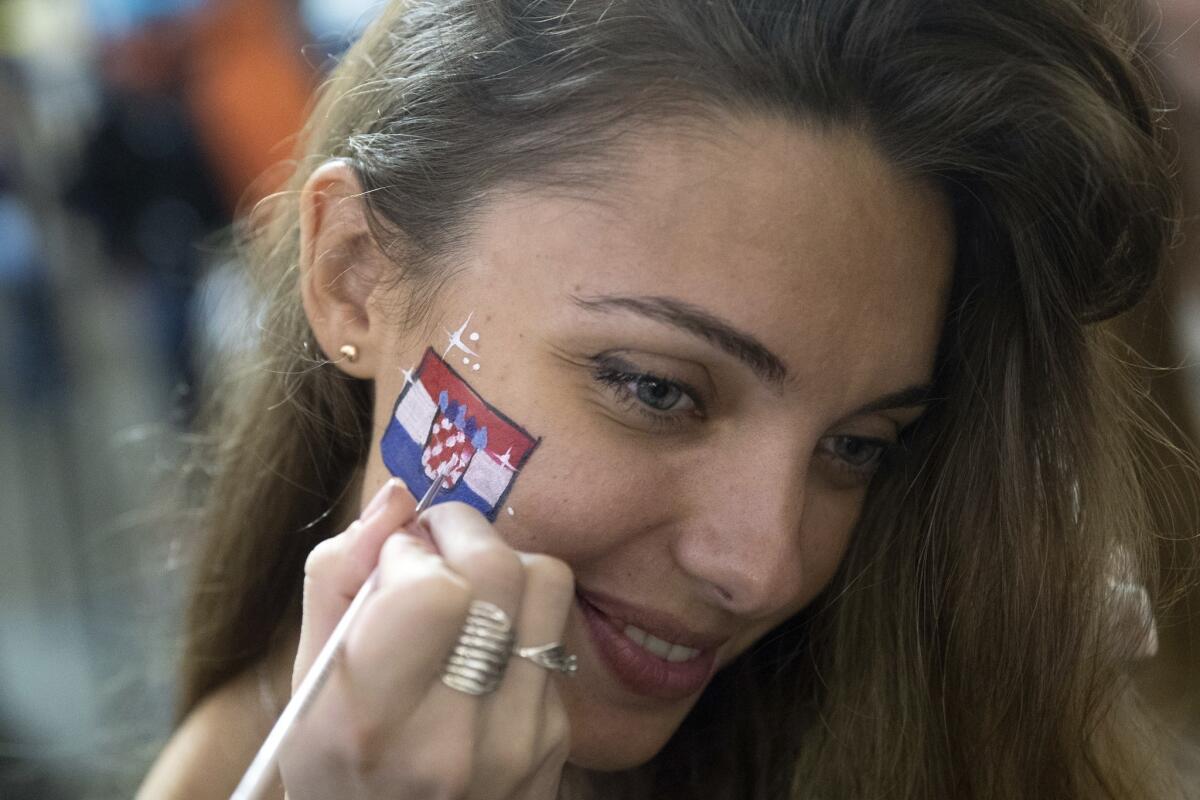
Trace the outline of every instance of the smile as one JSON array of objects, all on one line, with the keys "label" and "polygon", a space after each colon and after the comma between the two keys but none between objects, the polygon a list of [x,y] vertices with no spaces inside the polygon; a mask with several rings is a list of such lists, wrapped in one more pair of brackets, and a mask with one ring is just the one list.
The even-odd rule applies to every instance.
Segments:
[{"label": "smile", "polygon": [[717,648],[728,640],[728,636],[701,633],[683,626],[679,618],[653,609],[629,605],[610,596],[581,589],[577,594],[578,605],[595,651],[613,676],[624,686],[637,694],[662,700],[674,701],[696,695],[711,678],[717,661]]},{"label": "smile", "polygon": [[653,636],[635,626],[627,624],[622,631],[625,636],[649,652],[667,661],[674,662],[689,661],[699,656],[701,650],[671,643]]}]

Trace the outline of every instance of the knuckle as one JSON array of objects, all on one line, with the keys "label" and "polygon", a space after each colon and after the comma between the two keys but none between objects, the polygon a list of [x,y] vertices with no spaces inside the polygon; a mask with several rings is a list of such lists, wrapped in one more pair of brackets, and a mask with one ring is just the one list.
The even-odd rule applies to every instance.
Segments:
[{"label": "knuckle", "polygon": [[424,542],[405,532],[398,532],[389,536],[384,542],[380,552],[380,562],[406,562],[414,560],[420,561],[419,557],[433,555],[432,551]]},{"label": "knuckle", "polygon": [[473,594],[470,584],[447,569],[434,567],[391,580],[376,591],[371,604],[387,608],[386,615],[394,619],[406,619],[407,625],[438,630],[449,628],[458,630],[467,615]]},{"label": "knuckle", "polygon": [[529,554],[522,557],[528,575],[527,582],[536,583],[538,587],[545,591],[551,592],[556,595],[569,596],[574,594],[575,584],[573,570],[563,560],[544,554]]},{"label": "knuckle", "polygon": [[472,598],[472,587],[468,581],[443,566],[433,565],[429,568],[411,572],[394,582],[388,587],[389,593],[436,617],[461,617],[466,615]]},{"label": "knuckle", "polygon": [[406,582],[419,581],[430,573],[435,571],[441,563],[440,557],[433,553],[421,542],[406,534],[397,533],[390,536],[384,543],[379,553],[378,566],[382,579],[391,582]]},{"label": "knuckle", "polygon": [[314,580],[320,580],[332,570],[341,558],[341,550],[340,543],[332,537],[321,542],[310,551],[305,561],[304,573],[306,578]]},{"label": "knuckle", "polygon": [[[417,798],[424,800],[460,800],[469,792],[474,766],[470,747],[448,746],[423,747],[416,756],[405,760],[400,774],[403,791],[399,796]],[[361,714],[345,727],[341,757],[348,772],[362,780],[382,780],[387,775],[396,775],[397,757],[394,721]]]},{"label": "knuckle", "polygon": [[385,757],[384,737],[381,722],[376,719],[360,715],[345,725],[344,734],[343,756],[352,772],[361,775],[368,775],[380,768]]},{"label": "knuckle", "polygon": [[432,506],[421,513],[418,519],[424,524],[431,527],[437,527],[481,523],[487,525],[486,518],[476,509],[460,501],[448,501]]},{"label": "knuckle", "polygon": [[510,588],[518,590],[523,586],[525,577],[521,562],[514,551],[501,546],[485,546],[474,550],[463,556],[461,563],[462,569],[472,575],[487,575],[489,579]]},{"label": "knuckle", "polygon": [[448,619],[459,623],[467,615],[473,596],[473,589],[468,581],[448,570],[442,569],[430,576],[429,587],[430,612],[440,619]]},{"label": "knuckle", "polygon": [[545,738],[548,743],[553,754],[564,756],[569,753],[571,741],[569,718],[564,708],[558,707],[547,713],[545,728]]},{"label": "knuckle", "polygon": [[498,742],[493,751],[490,760],[497,776],[505,776],[514,780],[521,779],[531,771],[535,761],[534,737],[530,734],[522,733],[518,734],[508,733]]},{"label": "knuckle", "polygon": [[545,758],[545,762],[556,765],[560,767],[565,764],[570,757],[570,745],[569,736],[556,741]]}]

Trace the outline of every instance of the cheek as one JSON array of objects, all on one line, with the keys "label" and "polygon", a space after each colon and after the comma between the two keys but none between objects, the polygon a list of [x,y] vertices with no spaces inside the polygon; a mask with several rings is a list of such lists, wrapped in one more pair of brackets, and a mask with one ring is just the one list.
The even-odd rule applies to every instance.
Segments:
[{"label": "cheek", "polygon": [[551,373],[533,376],[537,385],[557,388],[511,404],[521,407],[542,439],[517,480],[507,502],[514,514],[502,513],[497,520],[497,529],[514,548],[530,552],[545,552],[579,568],[664,523],[672,513],[668,500],[679,493],[673,478],[679,471],[668,448],[657,447],[622,430],[594,408],[577,387],[563,388],[560,376]]},{"label": "cheek", "polygon": [[647,479],[636,470],[617,468],[611,453],[604,451],[603,445],[579,436],[555,436],[548,433],[517,482],[509,501],[513,515],[502,514],[497,521],[497,529],[514,548],[530,552],[544,552],[577,566],[599,557],[655,524],[655,497],[661,499],[665,487]]},{"label": "cheek", "polygon": [[803,518],[800,550],[805,598],[805,604],[828,585],[845,554],[862,509],[862,494],[836,493],[830,495],[814,497],[808,504]]}]

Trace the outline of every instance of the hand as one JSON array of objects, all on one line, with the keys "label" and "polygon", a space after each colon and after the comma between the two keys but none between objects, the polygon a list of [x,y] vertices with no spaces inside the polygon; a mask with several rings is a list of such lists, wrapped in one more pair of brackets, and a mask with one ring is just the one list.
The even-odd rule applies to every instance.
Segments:
[{"label": "hand", "polygon": [[[413,523],[414,501],[401,482],[387,484],[347,531],[317,546],[307,560],[301,635],[293,678],[293,691],[377,562],[379,581],[345,640],[331,677],[281,749],[280,765],[289,800],[364,799],[553,800],[569,750],[569,724],[554,681],[563,677],[514,655],[499,688],[481,698],[454,690],[440,682],[445,659],[456,643],[472,600],[486,600],[502,608],[513,621],[518,647],[560,641],[574,594],[573,572],[560,559],[511,550],[482,515],[468,506],[454,502],[432,507]],[[414,533],[393,533],[405,525]]]}]

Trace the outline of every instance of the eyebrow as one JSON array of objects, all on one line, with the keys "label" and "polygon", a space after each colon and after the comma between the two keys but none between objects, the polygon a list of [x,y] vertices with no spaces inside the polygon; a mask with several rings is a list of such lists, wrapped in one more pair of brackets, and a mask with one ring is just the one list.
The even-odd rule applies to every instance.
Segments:
[{"label": "eyebrow", "polygon": [[586,298],[571,296],[576,305],[585,310],[602,313],[615,312],[628,312],[670,325],[701,339],[743,362],[765,382],[777,387],[783,384],[789,374],[785,362],[752,335],[740,330],[709,312],[698,307],[673,298],[657,296],[622,296],[605,295]]},{"label": "eyebrow", "polygon": [[[628,296],[608,295],[581,297],[572,295],[572,300],[579,308],[596,313],[624,312],[632,313],[675,327],[717,347],[745,364],[763,381],[777,388],[786,381],[788,374],[786,363],[754,336],[739,329],[706,310],[674,298],[658,296]],[[849,414],[847,418],[889,409],[910,408],[926,405],[932,400],[933,388],[930,384],[917,384],[882,396]]]},{"label": "eyebrow", "polygon": [[920,384],[907,387],[896,392],[887,394],[854,411],[846,417],[849,418],[880,411],[907,408],[914,408],[930,404],[933,399],[934,390],[932,385],[926,384]]}]

